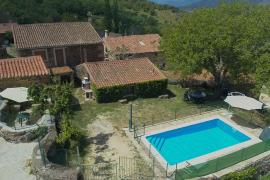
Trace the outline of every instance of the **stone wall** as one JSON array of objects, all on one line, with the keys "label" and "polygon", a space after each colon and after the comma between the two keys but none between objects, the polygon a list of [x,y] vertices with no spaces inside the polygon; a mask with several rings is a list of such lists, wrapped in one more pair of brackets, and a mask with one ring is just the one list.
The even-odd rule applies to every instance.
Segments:
[{"label": "stone wall", "polygon": [[[51,179],[58,180],[78,180],[80,175],[80,171],[79,170],[76,166],[72,167],[66,167],[52,163],[45,156],[46,164],[46,169],[44,166],[42,158],[41,160],[41,155],[39,145],[38,145],[34,148],[32,156],[32,172],[35,176],[36,174],[37,179],[48,180],[53,180]],[[55,140],[56,134],[54,130],[50,130],[48,134],[42,139],[40,143],[44,146],[45,146],[45,150],[47,154],[47,148],[49,147],[53,144]]]},{"label": "stone wall", "polygon": [[[98,43],[100,44],[96,44],[77,46],[71,46],[55,48],[39,49],[37,49],[17,50],[18,56],[23,57],[35,55],[32,51],[40,50],[45,52],[40,55],[42,56],[47,67],[59,67],[67,65],[67,66],[74,67],[84,62],[91,62],[100,61],[104,60],[104,48],[103,43]],[[62,49],[64,50],[63,57],[65,59],[60,59],[56,57],[55,49]]]},{"label": "stone wall", "polygon": [[8,58],[7,57],[7,53],[6,48],[0,47],[0,59]]},{"label": "stone wall", "polygon": [[42,84],[48,84],[49,82],[49,76],[38,76],[40,77],[23,78],[8,79],[0,80],[0,90],[3,90],[7,88],[18,87],[28,87],[35,83]]}]

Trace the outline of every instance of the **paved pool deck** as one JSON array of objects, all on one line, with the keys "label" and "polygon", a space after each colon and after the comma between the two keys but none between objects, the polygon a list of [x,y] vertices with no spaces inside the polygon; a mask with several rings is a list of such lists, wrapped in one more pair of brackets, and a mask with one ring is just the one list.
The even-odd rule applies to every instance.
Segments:
[{"label": "paved pool deck", "polygon": [[[224,153],[218,154],[214,154],[213,158],[219,157],[256,143],[260,141],[258,137],[261,133],[264,130],[258,127],[248,126],[244,126],[241,124],[239,124],[232,119],[232,114],[225,109],[219,109],[207,112],[191,116],[169,121],[162,123],[157,124],[150,126],[146,126],[145,131],[145,136],[166,130],[172,129],[190,124],[205,119],[216,117],[220,117],[230,124],[238,128],[243,132],[248,135],[255,139],[254,141],[243,146],[240,146],[235,149],[232,149]],[[160,154],[158,157],[156,153],[152,153],[147,146],[144,141],[145,137],[142,136],[139,141],[134,140],[134,133],[127,130],[129,129],[124,129],[127,135],[133,143],[140,153],[141,155],[146,161],[151,162],[152,160],[151,156],[154,156],[159,162],[159,168],[166,169],[164,166],[164,160],[160,159]],[[254,161],[264,157],[270,154],[270,152],[266,152],[248,160],[242,162],[238,165],[232,166],[223,170],[219,172],[214,173],[212,176],[220,177],[230,172],[235,171],[241,169],[249,164]],[[196,164],[200,161],[192,161],[192,163],[186,165],[182,164],[182,166],[186,166]],[[174,167],[170,169],[169,167],[168,172],[173,172]],[[204,161],[210,160],[209,158],[205,158]],[[182,168],[181,166],[177,168]]]}]

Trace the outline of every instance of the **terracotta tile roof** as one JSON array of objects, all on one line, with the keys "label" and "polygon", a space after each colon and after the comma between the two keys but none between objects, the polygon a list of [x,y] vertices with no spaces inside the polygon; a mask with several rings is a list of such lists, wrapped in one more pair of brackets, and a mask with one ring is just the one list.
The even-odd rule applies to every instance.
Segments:
[{"label": "terracotta tile roof", "polygon": [[33,56],[29,57],[25,57],[6,59],[1,59],[0,62],[0,79],[19,78],[27,77],[40,76],[44,76],[49,75],[49,73],[41,57],[42,56]]},{"label": "terracotta tile roof", "polygon": [[[130,53],[128,54],[142,53],[155,52],[159,52],[160,36],[157,34],[147,34],[145,35],[134,35],[128,36],[114,37],[110,37],[104,38],[104,40],[106,48],[114,54],[125,54]],[[123,52],[123,49],[127,49],[125,50]]]},{"label": "terracotta tile roof", "polygon": [[139,58],[141,59],[128,60],[106,61],[101,62],[85,63],[83,65],[87,71],[90,77],[90,79],[98,88],[115,86],[120,85],[127,85],[146,82],[151,81],[167,79],[156,66],[147,58]]},{"label": "terracotta tile roof", "polygon": [[11,31],[12,31],[12,26],[14,26],[18,24],[16,23],[0,23],[0,34],[5,33]]},{"label": "terracotta tile roof", "polygon": [[89,22],[66,22],[62,23],[51,23],[39,24],[19,25],[13,27],[13,32],[15,44],[17,49],[28,49],[37,48],[56,47],[76,45],[96,44],[102,42],[102,40]]},{"label": "terracotta tile roof", "polygon": [[65,67],[58,67],[52,68],[50,69],[52,74],[55,75],[60,75],[73,73],[73,70],[69,67],[67,66],[63,66]]}]

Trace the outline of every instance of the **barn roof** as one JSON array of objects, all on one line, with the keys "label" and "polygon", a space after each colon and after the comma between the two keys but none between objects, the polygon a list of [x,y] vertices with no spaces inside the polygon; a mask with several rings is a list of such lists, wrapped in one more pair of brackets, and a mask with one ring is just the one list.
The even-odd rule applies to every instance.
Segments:
[{"label": "barn roof", "polygon": [[60,23],[51,23],[37,24],[19,25],[13,27],[13,32],[15,44],[17,49],[28,49],[37,48],[58,47],[64,46],[81,45],[94,44],[102,42],[102,40],[97,33],[93,27],[90,22],[62,22]]}]

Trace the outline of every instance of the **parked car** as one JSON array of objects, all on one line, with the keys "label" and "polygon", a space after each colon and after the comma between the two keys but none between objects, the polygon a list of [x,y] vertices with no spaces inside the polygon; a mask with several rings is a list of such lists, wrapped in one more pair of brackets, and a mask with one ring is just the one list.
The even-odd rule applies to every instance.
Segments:
[{"label": "parked car", "polygon": [[206,99],[207,96],[205,92],[200,90],[194,90],[196,91],[189,90],[185,92],[184,96],[184,100],[187,101],[198,103],[203,103]]}]

